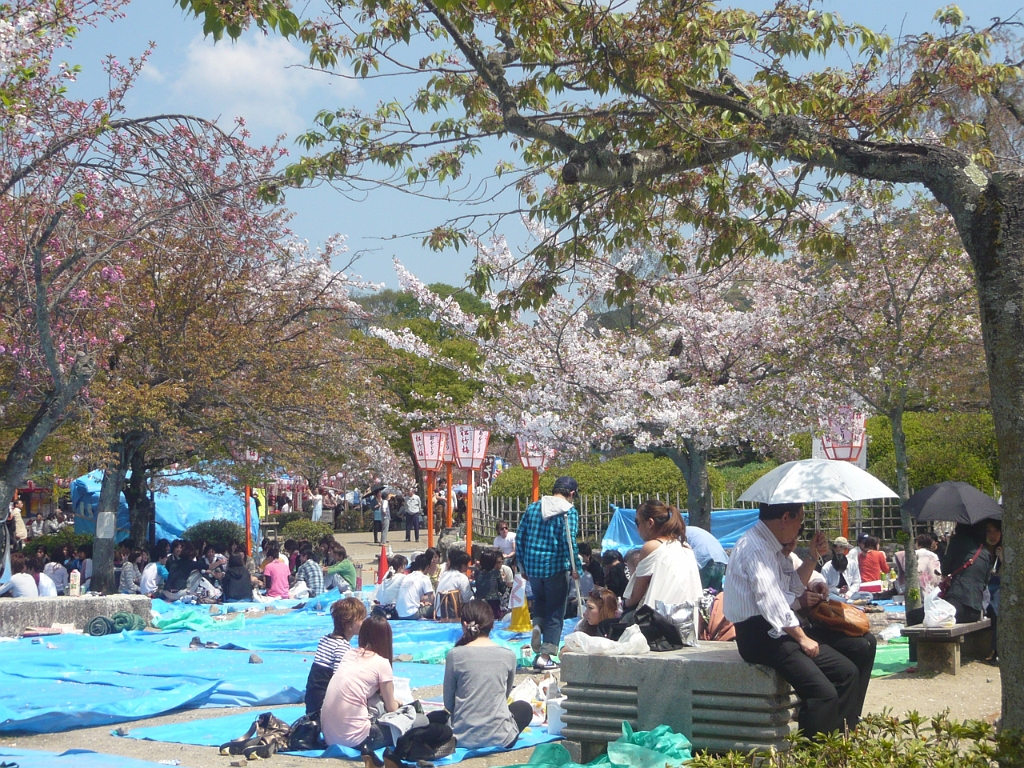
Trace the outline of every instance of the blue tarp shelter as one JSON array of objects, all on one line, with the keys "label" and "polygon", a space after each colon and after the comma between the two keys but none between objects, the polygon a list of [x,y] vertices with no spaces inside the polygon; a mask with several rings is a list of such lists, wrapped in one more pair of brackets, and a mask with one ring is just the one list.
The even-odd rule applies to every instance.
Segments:
[{"label": "blue tarp shelter", "polygon": [[[631,550],[642,546],[644,542],[639,535],[636,524],[636,510],[612,506],[613,515],[601,542],[602,550],[616,549],[624,554]],[[743,534],[758,521],[758,509],[713,510],[711,517],[711,533],[725,549],[731,549]],[[688,518],[687,514],[683,513],[684,520]]]},{"label": "blue tarp shelter", "polygon": [[[185,529],[197,523],[212,519],[225,519],[244,526],[244,500],[241,494],[212,477],[191,472],[180,472],[167,477],[163,489],[154,494],[156,523],[155,528],[156,539],[165,538],[172,541],[179,538]],[[75,512],[75,532],[95,535],[95,518],[102,478],[102,471],[96,470],[73,481],[71,485],[72,506]],[[122,493],[119,500],[116,540],[121,541],[129,535],[129,520],[127,503]],[[252,514],[252,538],[258,541],[259,521],[254,508]]]}]

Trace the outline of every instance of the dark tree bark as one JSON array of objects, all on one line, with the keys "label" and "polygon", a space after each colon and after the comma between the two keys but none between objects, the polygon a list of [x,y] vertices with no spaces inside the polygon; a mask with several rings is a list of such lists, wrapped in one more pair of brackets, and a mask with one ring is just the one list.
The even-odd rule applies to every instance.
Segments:
[{"label": "dark tree bark", "polygon": [[43,442],[64,419],[71,404],[92,380],[98,370],[93,356],[81,355],[76,361],[65,381],[61,381],[57,387],[49,392],[8,453],[0,469],[0,509],[7,509],[16,490],[24,480],[35,455]]},{"label": "dark tree bark", "polygon": [[147,474],[145,445],[141,445],[132,455],[130,460],[131,476],[127,480],[124,490],[129,513],[130,525],[130,540],[134,546],[145,547],[149,528],[149,524],[152,520],[153,510],[147,492]]},{"label": "dark tree bark", "polygon": [[654,453],[669,457],[681,471],[687,486],[687,508],[689,524],[710,531],[712,503],[707,461],[707,452],[697,448],[694,440],[685,437],[683,447],[661,448]]},{"label": "dark tree bark", "polygon": [[135,452],[145,439],[145,435],[140,432],[129,432],[118,442],[111,446],[113,457],[111,464],[104,471],[96,516],[96,532],[93,545],[93,571],[90,591],[106,594],[111,594],[117,591],[114,575],[114,553],[116,542],[116,522],[121,492],[124,486],[125,478]]}]

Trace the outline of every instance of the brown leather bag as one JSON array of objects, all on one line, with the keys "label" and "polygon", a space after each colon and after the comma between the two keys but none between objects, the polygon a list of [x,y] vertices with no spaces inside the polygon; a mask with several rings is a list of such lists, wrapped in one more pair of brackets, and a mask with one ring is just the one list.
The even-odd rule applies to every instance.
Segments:
[{"label": "brown leather bag", "polygon": [[817,605],[810,612],[809,616],[814,623],[828,629],[845,634],[851,637],[860,637],[870,632],[870,624],[868,618],[864,612],[855,606],[834,600],[828,600]]}]

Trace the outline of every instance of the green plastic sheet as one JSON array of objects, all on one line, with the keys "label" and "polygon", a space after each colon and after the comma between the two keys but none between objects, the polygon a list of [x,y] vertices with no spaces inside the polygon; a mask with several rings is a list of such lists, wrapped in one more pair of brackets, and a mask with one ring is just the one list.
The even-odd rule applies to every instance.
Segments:
[{"label": "green plastic sheet", "polygon": [[880,677],[902,672],[911,666],[909,659],[909,638],[903,637],[897,637],[887,643],[879,643],[877,647],[871,677]]},{"label": "green plastic sheet", "polygon": [[[684,735],[676,733],[667,725],[661,725],[649,731],[634,732],[627,722],[622,723],[623,734],[617,741],[609,743],[607,752],[585,765],[594,768],[613,766],[627,768],[678,768],[691,758],[691,744]],[[510,768],[584,768],[580,764],[573,762],[567,749],[558,743],[549,743],[536,746],[528,763]]]},{"label": "green plastic sheet", "polygon": [[200,632],[214,630],[240,630],[245,628],[245,615],[241,613],[230,614],[230,618],[216,619],[205,612],[193,610],[185,610],[153,617],[152,622],[153,626],[164,631],[179,630],[183,629]]}]

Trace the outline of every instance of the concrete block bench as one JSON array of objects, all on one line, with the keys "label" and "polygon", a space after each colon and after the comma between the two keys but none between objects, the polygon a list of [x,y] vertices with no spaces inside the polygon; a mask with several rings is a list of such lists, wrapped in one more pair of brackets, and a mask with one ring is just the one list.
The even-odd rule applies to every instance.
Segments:
[{"label": "concrete block bench", "polygon": [[699,647],[664,653],[612,657],[567,653],[561,656],[561,690],[564,695],[563,736],[578,745],[579,761],[588,762],[621,735],[621,723],[626,720],[636,730],[648,730],[663,723],[690,739],[695,749],[717,752],[787,747],[786,737],[798,728],[794,717],[799,701],[787,683],[772,669],[744,662],[732,642],[702,642]]},{"label": "concrete block bench", "polygon": [[902,628],[901,634],[909,638],[912,645],[916,646],[918,670],[923,673],[937,672],[958,675],[962,662],[986,658],[991,652],[991,620],[986,618],[976,622],[955,625],[951,627],[928,628],[920,624]]},{"label": "concrete block bench", "polygon": [[19,637],[26,627],[49,627],[56,623],[72,624],[78,629],[83,629],[96,616],[112,617],[114,613],[121,612],[135,613],[149,623],[151,608],[150,598],[138,595],[19,598],[0,598],[0,636]]}]

